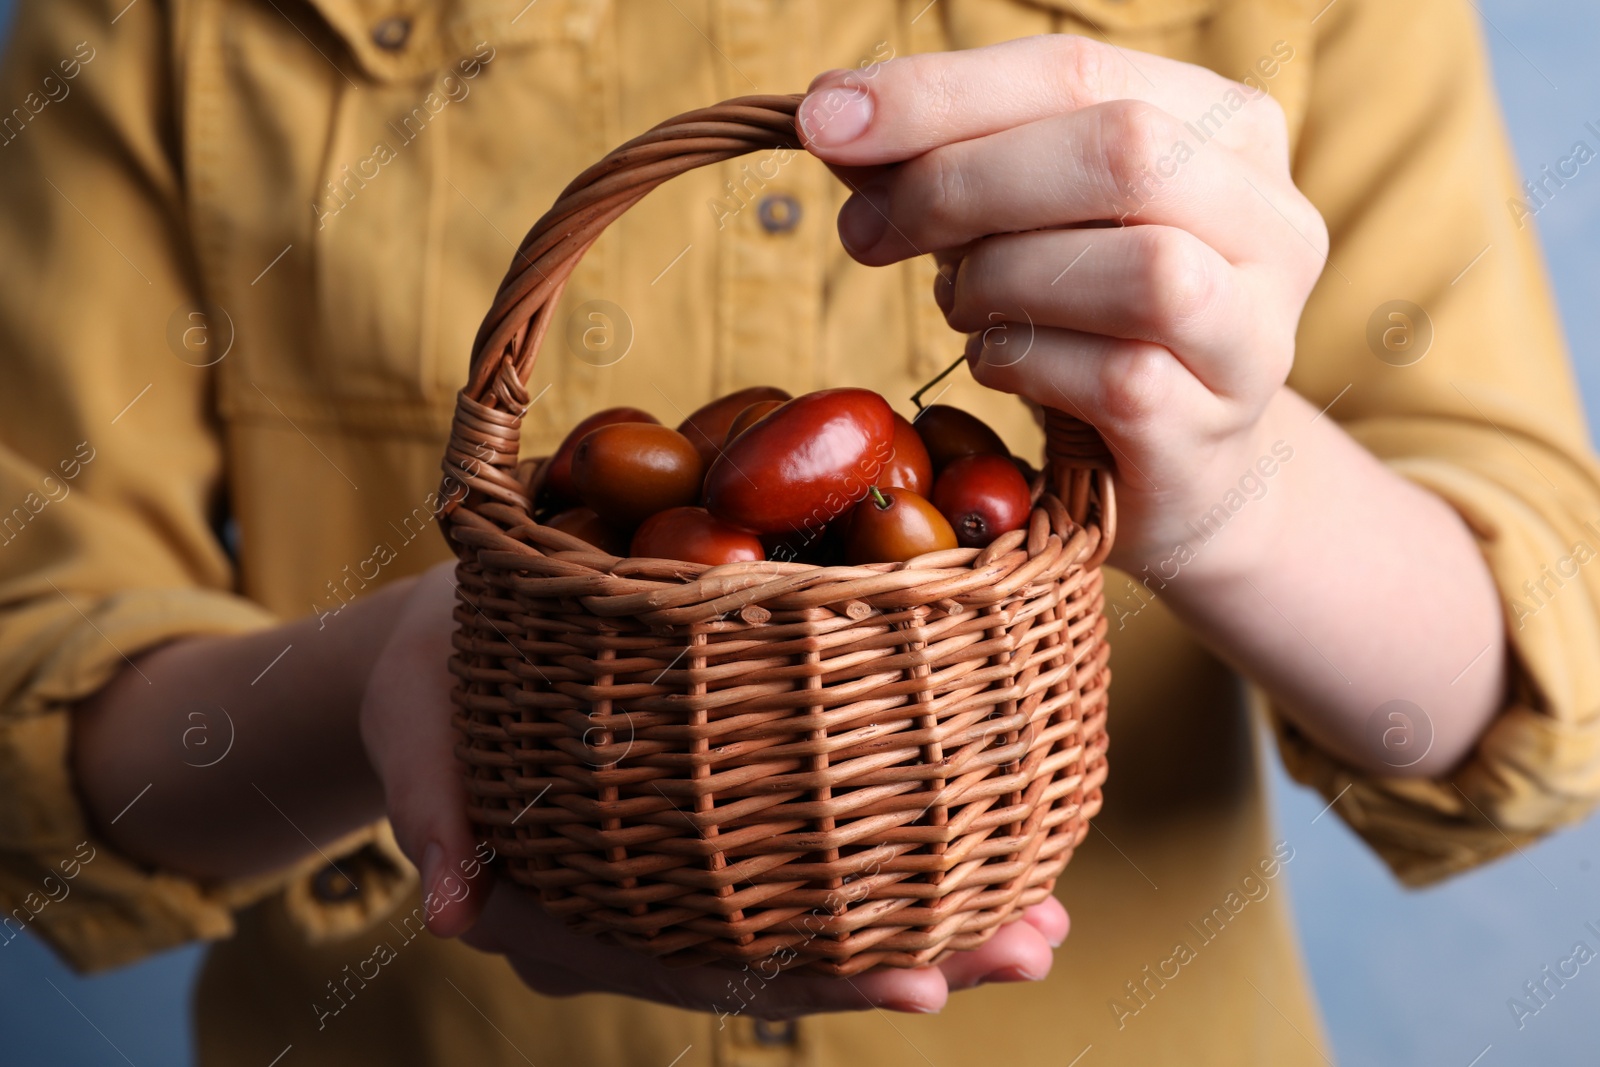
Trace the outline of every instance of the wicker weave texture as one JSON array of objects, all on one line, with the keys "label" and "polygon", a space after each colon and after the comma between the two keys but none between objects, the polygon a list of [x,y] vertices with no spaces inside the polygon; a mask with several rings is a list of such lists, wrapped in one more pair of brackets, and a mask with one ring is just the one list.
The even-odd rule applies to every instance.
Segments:
[{"label": "wicker weave texture", "polygon": [[663,179],[756,149],[794,143],[795,96],[740,99],[674,119],[621,147],[575,180],[527,236],[481,329],[444,464],[447,532],[460,558],[455,712],[472,818],[503,858],[507,876],[537,892],[548,910],[585,930],[675,963],[734,962],[850,976],[876,966],[921,966],[979,944],[1048,894],[1099,807],[1105,774],[1107,661],[1100,566],[1113,538],[1115,508],[1104,444],[1091,428],[1058,412],[1046,413],[1050,476],[1037,479],[1031,523],[982,549],[956,549],[889,566],[823,567],[775,561],[719,566],[614,557],[533,521],[526,481],[518,475],[518,440],[530,367],[569,272],[602,229]]}]

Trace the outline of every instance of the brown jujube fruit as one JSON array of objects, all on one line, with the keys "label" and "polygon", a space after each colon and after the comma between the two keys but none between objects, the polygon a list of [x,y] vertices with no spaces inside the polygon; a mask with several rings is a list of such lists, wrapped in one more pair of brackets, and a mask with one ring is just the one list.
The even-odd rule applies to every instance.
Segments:
[{"label": "brown jujube fruit", "polygon": [[766,400],[788,401],[791,397],[787,391],[770,386],[757,386],[739,390],[710,402],[693,412],[676,429],[689,439],[700,455],[703,465],[709,469],[727,438],[730,425],[737,416],[753,403]]},{"label": "brown jujube fruit", "polygon": [[909,490],[925,498],[931,493],[933,482],[933,470],[930,456],[914,426],[897,412],[894,416],[895,429],[892,443],[893,455],[880,475],[877,484],[882,488],[897,487]]},{"label": "brown jujube fruit", "polygon": [[545,520],[544,525],[572,535],[612,555],[623,556],[628,555],[628,539],[625,533],[602,520],[591,507],[578,507],[562,511]]},{"label": "brown jujube fruit", "polygon": [[635,557],[670,559],[713,565],[760,561],[766,558],[762,543],[756,535],[721,521],[700,507],[676,507],[653,515],[642,523],[633,536],[630,554]]},{"label": "brown jujube fruit", "polygon": [[685,436],[663,425],[624,422],[593,430],[580,441],[573,454],[572,475],[583,502],[610,523],[632,527],[656,512],[694,503],[699,494],[703,469],[698,453]]},{"label": "brown jujube fruit", "polygon": [[875,487],[849,514],[844,535],[845,562],[854,565],[888,562],[903,562],[924,553],[958,547],[956,536],[949,523],[931,503],[916,493],[900,488],[884,490]]},{"label": "brown jujube fruit", "polygon": [[967,412],[947,405],[935,404],[924,408],[912,422],[927,449],[936,477],[951,463],[964,456],[976,454],[994,454],[1009,456],[1009,450],[994,430],[981,420]]},{"label": "brown jujube fruit", "polygon": [[580,421],[567,435],[554,452],[543,483],[541,502],[548,506],[561,507],[576,503],[579,497],[572,475],[572,455],[578,444],[587,434],[602,426],[623,423],[643,423],[658,424],[658,420],[650,413],[634,407],[612,407],[592,414]]},{"label": "brown jujube fruit", "polygon": [[932,502],[950,523],[962,547],[986,547],[995,537],[1027,524],[1031,512],[1030,487],[1009,457],[992,454],[974,454],[955,460],[937,477]]},{"label": "brown jujube fruit", "polygon": [[749,405],[730,424],[724,444],[724,447],[733,441],[752,425],[770,412],[782,406],[785,401],[773,400],[765,400]]},{"label": "brown jujube fruit", "polygon": [[870,390],[843,388],[813,392],[787,402],[745,431],[726,447],[706,475],[704,501],[708,511],[725,521],[763,535],[823,528],[865,495],[892,454],[893,411],[882,397]]}]

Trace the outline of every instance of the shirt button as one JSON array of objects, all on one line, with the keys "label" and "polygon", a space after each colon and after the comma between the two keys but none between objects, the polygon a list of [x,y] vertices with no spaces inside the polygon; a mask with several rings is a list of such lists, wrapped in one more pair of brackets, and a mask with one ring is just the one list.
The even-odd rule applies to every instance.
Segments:
[{"label": "shirt button", "polygon": [[360,888],[331,864],[317,871],[311,879],[311,893],[320,901],[331,904],[349,901],[359,896]]},{"label": "shirt button", "polygon": [[795,1024],[793,1020],[771,1021],[757,1017],[754,1021],[753,1031],[757,1043],[764,1046],[786,1046],[795,1044]]},{"label": "shirt button", "polygon": [[387,51],[398,51],[406,45],[411,31],[411,23],[409,19],[401,17],[390,17],[380,21],[373,27],[371,35],[373,42],[379,47]]},{"label": "shirt button", "polygon": [[796,198],[788,194],[768,194],[761,199],[758,205],[758,217],[763,229],[772,234],[788,233],[796,228],[802,216],[801,205]]}]

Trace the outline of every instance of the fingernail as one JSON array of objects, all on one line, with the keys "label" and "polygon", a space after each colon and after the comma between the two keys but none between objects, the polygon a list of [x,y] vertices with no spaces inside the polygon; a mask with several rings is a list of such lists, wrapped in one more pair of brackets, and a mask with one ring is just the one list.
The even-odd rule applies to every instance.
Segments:
[{"label": "fingernail", "polygon": [[1026,981],[1038,981],[1042,976],[1034,973],[1024,968],[1015,966],[1001,969],[986,976],[979,984],[985,984],[991,982],[1000,983]]},{"label": "fingernail", "polygon": [[911,1001],[891,1002],[883,1005],[890,1010],[904,1013],[931,1014],[938,1012],[938,1008],[923,1003]]},{"label": "fingernail", "polygon": [[863,186],[847,200],[840,213],[838,227],[841,241],[852,254],[866,253],[881,240],[888,227],[888,213],[889,200],[887,188],[882,183]]},{"label": "fingernail", "polygon": [[1061,947],[1066,938],[1065,934],[1057,936],[1046,937],[1047,943],[1054,949]]},{"label": "fingernail", "polygon": [[874,112],[871,94],[862,86],[828,88],[811,94],[803,100],[798,111],[799,121],[808,142],[819,147],[836,147],[850,143],[862,135],[870,125]]}]

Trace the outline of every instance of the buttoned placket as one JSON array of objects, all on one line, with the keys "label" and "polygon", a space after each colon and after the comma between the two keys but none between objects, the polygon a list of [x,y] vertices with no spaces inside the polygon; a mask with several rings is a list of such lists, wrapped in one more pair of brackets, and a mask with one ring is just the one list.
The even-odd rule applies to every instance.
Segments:
[{"label": "buttoned placket", "polygon": [[[827,171],[795,144],[791,148],[759,151],[719,165],[721,203],[713,209],[718,216],[717,332],[716,377],[719,391],[778,380],[806,389],[821,387],[828,373],[820,354],[823,257],[820,240],[833,237],[822,205]],[[802,91],[822,65],[816,54],[818,5],[768,0],[719,0],[709,6],[713,24],[704,28],[716,47],[708,47],[708,60],[717,72],[717,87],[723,97]]]}]

